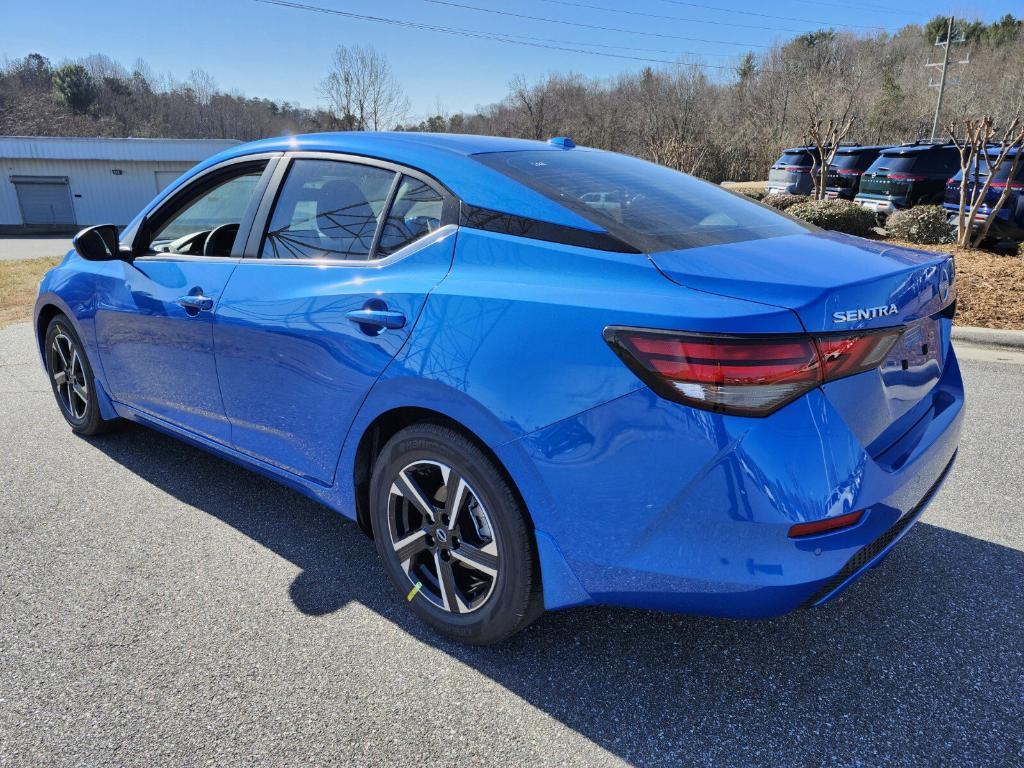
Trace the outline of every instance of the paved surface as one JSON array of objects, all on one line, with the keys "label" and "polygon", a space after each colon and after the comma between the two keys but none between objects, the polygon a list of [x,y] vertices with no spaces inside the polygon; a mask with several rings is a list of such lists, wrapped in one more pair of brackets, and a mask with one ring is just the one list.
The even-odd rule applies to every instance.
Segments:
[{"label": "paved surface", "polygon": [[137,427],[95,440],[75,439],[63,424],[33,354],[27,325],[0,330],[0,426],[4,442],[0,480],[0,765],[272,763],[276,764],[513,765],[1020,765],[1024,759],[1024,521],[1019,508],[1024,479],[1024,367],[1011,361],[964,360],[972,408],[957,469],[924,519],[879,570],[827,607],[767,622],[735,622],[612,609],[585,609],[552,614],[498,649],[469,649],[439,640],[423,629],[392,593],[369,542],[352,524],[284,488],[156,433]]},{"label": "paved surface", "polygon": [[71,247],[70,235],[11,236],[0,236],[0,261],[39,258],[51,256],[63,256]]}]

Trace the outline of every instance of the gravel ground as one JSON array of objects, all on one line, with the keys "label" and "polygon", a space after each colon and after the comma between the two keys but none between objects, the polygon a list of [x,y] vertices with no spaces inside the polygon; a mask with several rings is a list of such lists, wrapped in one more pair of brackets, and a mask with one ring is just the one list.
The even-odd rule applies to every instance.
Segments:
[{"label": "gravel ground", "polygon": [[94,440],[76,439],[63,424],[34,356],[28,325],[0,329],[0,424],[5,438],[0,492],[0,765],[308,764],[409,765],[1020,765],[1024,759],[1024,529],[1018,503],[1024,483],[1022,366],[983,354],[964,361],[972,408],[957,468],[927,515],[882,566],[829,606],[767,622],[738,622],[601,608],[552,613],[502,647],[469,649],[440,640],[421,627],[391,591],[370,543],[351,523],[289,490],[154,432],[134,427]]}]

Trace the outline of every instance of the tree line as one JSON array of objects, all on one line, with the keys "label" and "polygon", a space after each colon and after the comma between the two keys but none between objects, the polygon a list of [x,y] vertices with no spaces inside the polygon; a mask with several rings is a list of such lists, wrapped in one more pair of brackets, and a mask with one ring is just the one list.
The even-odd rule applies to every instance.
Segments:
[{"label": "tree line", "polygon": [[[909,25],[894,33],[855,34],[827,29],[800,35],[758,53],[746,53],[727,73],[712,72],[695,60],[598,79],[575,73],[554,73],[534,82],[515,77],[503,99],[472,111],[449,114],[441,110],[419,122],[407,123],[408,103],[384,55],[366,47],[339,47],[320,86],[328,107],[313,109],[221,91],[207,73],[196,70],[183,82],[154,75],[142,60],[129,69],[101,54],[55,66],[36,53],[0,67],[0,134],[256,138],[284,133],[330,130],[389,129],[473,133],[542,139],[568,134],[581,144],[628,153],[716,181],[762,179],[783,147],[807,143],[809,126],[827,121],[850,126],[845,140],[886,145],[929,137],[936,95],[928,80],[936,73],[924,65],[941,53],[933,44],[946,36],[947,21],[939,16],[924,25]],[[1024,114],[1024,22],[1009,14],[994,23],[958,22],[951,62],[970,57],[970,64],[951,66],[940,125],[959,124],[974,116],[987,115],[1001,126]]]}]

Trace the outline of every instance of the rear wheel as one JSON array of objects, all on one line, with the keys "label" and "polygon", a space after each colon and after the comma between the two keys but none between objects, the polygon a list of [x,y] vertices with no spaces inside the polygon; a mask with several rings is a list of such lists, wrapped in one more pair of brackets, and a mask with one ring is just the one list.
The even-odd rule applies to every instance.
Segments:
[{"label": "rear wheel", "polygon": [[441,425],[423,424],[406,428],[390,439],[375,462],[370,491],[371,519],[376,545],[392,583],[421,619],[444,635],[470,644],[497,643],[526,626],[540,611],[541,602],[535,552],[526,513],[500,471],[482,451],[462,434]]},{"label": "rear wheel", "polygon": [[65,315],[59,314],[49,322],[44,343],[44,353],[47,371],[53,392],[63,416],[76,434],[93,435],[105,431],[111,425],[101,417],[96,394],[94,375],[79,338]]}]

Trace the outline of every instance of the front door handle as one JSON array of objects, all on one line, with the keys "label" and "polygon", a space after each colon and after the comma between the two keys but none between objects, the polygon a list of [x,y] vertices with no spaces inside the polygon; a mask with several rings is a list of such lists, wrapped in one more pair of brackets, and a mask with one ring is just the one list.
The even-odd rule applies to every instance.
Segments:
[{"label": "front door handle", "polygon": [[361,327],[367,327],[381,329],[401,329],[406,323],[406,317],[401,312],[383,309],[364,308],[364,309],[350,311],[345,315],[348,319]]},{"label": "front door handle", "polygon": [[206,297],[201,294],[196,295],[188,295],[177,298],[176,303],[184,308],[191,313],[197,313],[201,311],[208,311],[212,309],[214,304],[213,299]]}]

